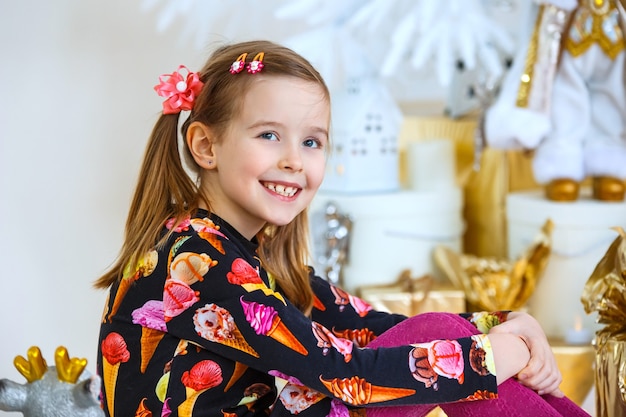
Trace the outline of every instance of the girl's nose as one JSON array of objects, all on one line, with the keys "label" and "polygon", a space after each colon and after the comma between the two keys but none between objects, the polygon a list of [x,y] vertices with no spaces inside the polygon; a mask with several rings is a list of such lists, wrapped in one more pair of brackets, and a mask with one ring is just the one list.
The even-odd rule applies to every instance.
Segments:
[{"label": "girl's nose", "polygon": [[281,157],[279,163],[279,167],[282,169],[294,171],[300,171],[303,167],[303,163],[301,154],[301,150],[300,146],[290,144],[283,148]]}]

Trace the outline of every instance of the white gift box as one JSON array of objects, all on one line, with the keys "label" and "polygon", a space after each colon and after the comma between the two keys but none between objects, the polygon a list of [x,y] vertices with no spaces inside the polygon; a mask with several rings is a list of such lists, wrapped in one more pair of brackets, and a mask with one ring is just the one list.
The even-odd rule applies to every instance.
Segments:
[{"label": "white gift box", "polygon": [[[317,195],[310,208],[312,228],[311,233],[314,240],[324,233],[315,219],[323,212],[327,204],[332,202],[342,214],[349,215],[352,221],[348,262],[343,266],[343,287],[351,293],[361,286],[393,283],[404,270],[408,269],[415,275],[431,274],[436,278],[443,279],[435,268],[432,255],[434,247],[438,245],[446,245],[456,251],[461,251],[464,224],[462,217],[462,194],[459,188],[450,188],[439,191],[425,191],[421,192],[404,190],[395,192],[352,195],[322,192]],[[316,271],[321,272],[321,267],[313,262]]]},{"label": "white gift box", "polygon": [[569,329],[573,328],[577,320],[581,320],[584,328],[592,330],[599,329],[594,314],[586,315],[581,300],[583,289],[589,277],[617,235],[612,227],[620,226],[626,229],[626,202],[601,202],[590,198],[591,190],[583,186],[579,200],[572,202],[558,202],[547,200],[541,190],[510,193],[507,197],[506,207],[508,222],[508,251],[510,259],[514,259],[522,253],[532,241],[544,222],[549,218],[554,224],[552,235],[552,249],[545,271],[528,303],[529,311],[540,323],[549,337],[563,338]]}]

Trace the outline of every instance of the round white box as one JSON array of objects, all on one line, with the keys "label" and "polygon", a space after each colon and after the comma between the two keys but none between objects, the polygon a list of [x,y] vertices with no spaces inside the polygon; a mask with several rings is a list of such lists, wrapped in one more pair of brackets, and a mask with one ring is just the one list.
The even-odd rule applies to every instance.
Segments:
[{"label": "round white box", "polygon": [[[410,269],[413,276],[418,276],[429,273],[438,277],[432,257],[434,246],[444,244],[456,251],[461,251],[464,225],[462,217],[462,194],[459,188],[451,188],[437,192],[433,191],[420,192],[404,190],[395,192],[371,194],[349,195],[326,193],[319,193],[312,202],[310,210],[311,218],[324,209],[327,203],[331,202],[335,204],[341,214],[349,215],[353,221],[350,239],[350,249],[348,262],[343,268],[343,288],[352,293],[359,286],[387,284],[395,282],[403,270]],[[319,227],[312,221],[312,228]],[[312,235],[319,231],[312,230]]]},{"label": "round white box", "polygon": [[565,336],[567,330],[573,328],[577,319],[582,320],[583,327],[592,330],[598,330],[601,326],[595,323],[596,313],[586,315],[581,299],[584,286],[593,271],[617,235],[611,228],[617,226],[626,227],[626,202],[601,202],[590,198],[590,189],[582,188],[580,199],[574,202],[556,202],[547,200],[541,190],[511,193],[507,197],[506,207],[508,222],[508,251],[510,259],[516,259],[532,242],[547,219],[551,219],[554,224],[552,236],[552,250],[545,271],[528,303],[529,312],[540,322],[549,337],[561,338]]}]

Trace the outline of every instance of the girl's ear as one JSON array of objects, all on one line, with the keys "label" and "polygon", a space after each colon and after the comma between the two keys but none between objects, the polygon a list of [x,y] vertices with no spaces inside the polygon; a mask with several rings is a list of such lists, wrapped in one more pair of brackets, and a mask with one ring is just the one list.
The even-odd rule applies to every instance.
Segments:
[{"label": "girl's ear", "polygon": [[212,169],[217,166],[214,151],[214,138],[212,130],[205,125],[199,122],[192,122],[187,130],[186,139],[191,154],[196,162],[201,168],[208,169]]}]

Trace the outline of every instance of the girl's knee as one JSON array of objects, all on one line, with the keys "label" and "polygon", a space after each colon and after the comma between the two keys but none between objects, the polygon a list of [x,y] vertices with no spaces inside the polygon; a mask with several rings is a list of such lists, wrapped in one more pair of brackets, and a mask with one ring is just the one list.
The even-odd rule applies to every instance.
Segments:
[{"label": "girl's knee", "polygon": [[438,339],[454,339],[471,336],[478,333],[475,327],[468,321],[457,314],[437,312],[429,312],[410,317],[382,334],[367,347],[395,346],[403,344],[408,344],[426,342]]}]

